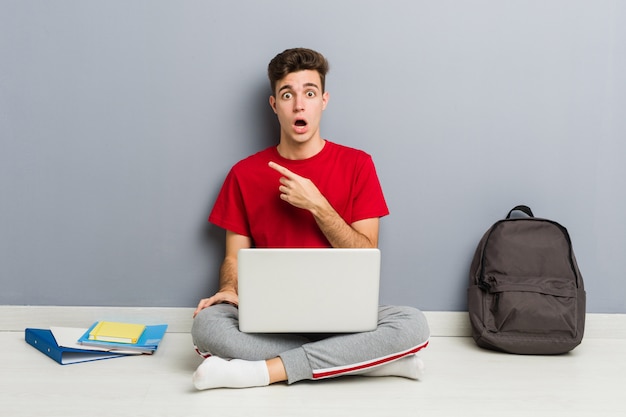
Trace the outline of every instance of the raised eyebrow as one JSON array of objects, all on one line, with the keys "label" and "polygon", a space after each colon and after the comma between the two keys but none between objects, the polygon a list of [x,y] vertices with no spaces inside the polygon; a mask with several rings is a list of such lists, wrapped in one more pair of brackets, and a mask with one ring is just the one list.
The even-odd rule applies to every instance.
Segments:
[{"label": "raised eyebrow", "polygon": [[285,85],[279,88],[278,92],[280,92],[286,89],[293,89],[293,87],[292,86],[287,84],[288,85]]},{"label": "raised eyebrow", "polygon": [[[280,92],[284,90],[293,90],[293,86],[288,84],[285,85],[279,88],[278,92]],[[319,90],[320,90],[319,86],[317,84],[313,83],[306,83],[302,86],[307,87],[313,87]]]}]

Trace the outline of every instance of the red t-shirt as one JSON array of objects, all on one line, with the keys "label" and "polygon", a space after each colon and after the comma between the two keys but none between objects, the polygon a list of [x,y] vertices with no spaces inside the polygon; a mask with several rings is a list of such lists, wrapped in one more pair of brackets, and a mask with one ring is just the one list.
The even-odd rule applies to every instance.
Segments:
[{"label": "red t-shirt", "polygon": [[371,156],[362,151],[326,141],[324,148],[313,157],[303,160],[289,160],[281,157],[275,147],[268,148],[242,160],[233,166],[225,180],[209,218],[210,222],[227,230],[250,237],[254,247],[330,247],[329,242],[319,228],[313,216],[308,211],[293,206],[280,198],[279,180],[282,175],[267,165],[271,160],[312,181],[344,220],[349,224],[359,220],[381,217],[389,213]]}]

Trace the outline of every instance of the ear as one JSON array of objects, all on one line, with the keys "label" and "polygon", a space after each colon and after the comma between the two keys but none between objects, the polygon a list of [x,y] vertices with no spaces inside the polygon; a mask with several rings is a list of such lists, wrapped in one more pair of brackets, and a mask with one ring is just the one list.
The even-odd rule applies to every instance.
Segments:
[{"label": "ear", "polygon": [[326,110],[325,109],[328,103],[330,97],[328,92],[327,91],[323,93],[322,97],[323,103],[322,110]]},{"label": "ear", "polygon": [[270,107],[273,109],[274,113],[277,113],[276,106],[276,100],[274,96],[272,95],[270,95],[269,100]]}]

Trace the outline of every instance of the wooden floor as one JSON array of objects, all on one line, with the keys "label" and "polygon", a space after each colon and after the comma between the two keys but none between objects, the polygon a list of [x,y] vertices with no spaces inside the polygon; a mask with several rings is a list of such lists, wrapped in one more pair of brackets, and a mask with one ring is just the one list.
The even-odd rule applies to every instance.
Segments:
[{"label": "wooden floor", "polygon": [[0,333],[2,352],[0,359],[0,408],[6,416],[202,416],[447,416],[622,416],[626,415],[625,381],[626,363],[623,357],[626,340],[590,339],[569,355],[553,357],[526,357],[500,354],[479,350],[468,337],[435,337],[421,356],[428,367],[422,382],[389,377],[383,378],[354,377],[241,390],[217,390],[196,392],[191,383],[191,374],[201,360],[192,352],[189,334],[168,334],[154,356],[127,357],[95,362],[61,366],[27,345],[19,332]]},{"label": "wooden floor", "polygon": [[426,365],[426,374],[421,382],[392,377],[379,378],[353,377],[240,390],[224,389],[196,392],[191,382],[191,375],[201,360],[193,351],[189,333],[168,333],[154,356],[128,357],[61,366],[25,343],[23,331],[0,331],[0,415],[13,417],[26,416],[247,416],[259,417],[268,416],[465,416],[551,416],[626,416],[626,362],[624,358],[626,339],[591,337],[571,353],[560,356],[519,356],[495,353],[477,348],[470,337],[432,337],[429,347],[420,354]]}]

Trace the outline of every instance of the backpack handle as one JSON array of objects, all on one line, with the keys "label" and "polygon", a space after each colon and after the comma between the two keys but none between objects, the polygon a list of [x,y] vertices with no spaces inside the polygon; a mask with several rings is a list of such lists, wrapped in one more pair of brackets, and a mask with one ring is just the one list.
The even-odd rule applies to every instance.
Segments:
[{"label": "backpack handle", "polygon": [[532,211],[528,206],[524,205],[517,205],[517,206],[510,210],[505,219],[509,219],[514,211],[521,211],[530,217],[534,217],[534,215]]}]

